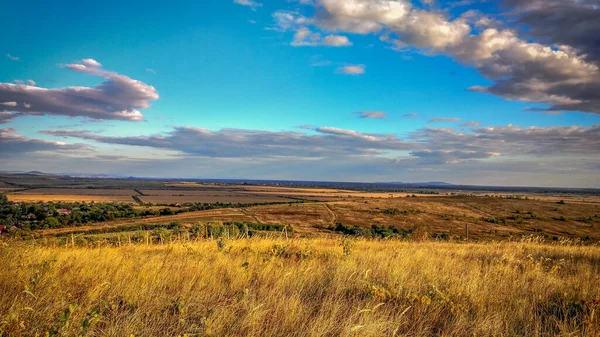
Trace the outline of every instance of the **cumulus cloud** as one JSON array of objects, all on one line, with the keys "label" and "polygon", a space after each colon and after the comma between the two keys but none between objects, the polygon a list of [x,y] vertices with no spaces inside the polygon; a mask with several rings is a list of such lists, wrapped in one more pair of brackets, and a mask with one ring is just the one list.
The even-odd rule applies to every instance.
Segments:
[{"label": "cumulus cloud", "polygon": [[139,109],[148,108],[151,101],[160,98],[155,88],[140,81],[132,79],[124,75],[102,69],[100,63],[92,59],[84,59],[77,63],[64,65],[65,68],[75,71],[104,78],[104,82],[95,87],[70,87],[54,89],[43,88],[34,86],[35,82],[21,83],[14,84],[10,83],[0,83],[0,102],[13,102],[17,104],[9,109],[22,115],[58,115],[76,117],[85,117],[104,120],[116,120],[139,121],[145,119]]},{"label": "cumulus cloud", "polygon": [[359,115],[360,118],[369,119],[387,119],[387,116],[385,112],[379,111],[358,111],[360,112],[355,112],[353,113]]},{"label": "cumulus cloud", "polygon": [[503,5],[511,12],[515,22],[521,25],[521,32],[527,36],[544,40],[549,43],[560,45],[569,45],[581,51],[585,58],[596,63],[600,62],[600,7],[598,1],[594,0],[504,0]]},{"label": "cumulus cloud", "polygon": [[262,6],[262,4],[252,0],[234,0],[234,3],[249,7],[253,10],[256,10],[257,8]]},{"label": "cumulus cloud", "polygon": [[[394,49],[416,48],[428,54],[444,54],[452,57],[459,62],[476,68],[482,75],[494,81],[491,86],[472,86],[471,90],[500,96],[506,99],[549,104],[548,111],[564,110],[600,113],[600,67],[595,62],[598,45],[598,7],[593,0],[551,0],[549,8],[542,0],[505,0],[510,5],[519,8],[517,17],[531,28],[529,34],[538,38],[537,42],[521,38],[514,29],[500,27],[492,20],[470,10],[455,18],[449,17],[448,12],[414,6],[409,0],[319,0],[315,6],[315,14],[308,18],[296,13],[288,13],[287,26],[317,27],[324,31],[364,34],[378,34],[381,40],[392,45]],[[572,24],[577,18],[582,18],[581,24]],[[564,8],[565,14],[553,14]],[[541,18],[547,23],[534,23]],[[556,32],[564,26],[564,33]],[[548,24],[557,22],[558,27]],[[575,17],[569,16],[577,12]]]},{"label": "cumulus cloud", "polygon": [[291,45],[296,47],[303,46],[323,46],[340,47],[351,46],[352,44],[347,37],[338,35],[328,35],[323,38],[321,34],[310,31],[307,27],[302,27],[297,30],[291,43]]},{"label": "cumulus cloud", "polygon": [[352,44],[347,37],[338,35],[328,35],[323,39],[322,44],[328,46],[333,46],[337,47],[344,46],[351,46]]},{"label": "cumulus cloud", "polygon": [[347,66],[343,66],[336,69],[336,72],[340,74],[355,75],[360,75],[365,73],[365,66],[363,65],[345,65]]},{"label": "cumulus cloud", "polygon": [[61,142],[55,142],[29,138],[25,136],[18,134],[14,128],[0,128],[0,155],[5,159],[7,155],[20,154],[31,152],[48,151],[79,151],[84,150],[86,151],[92,149],[88,146],[83,144],[68,144]]}]

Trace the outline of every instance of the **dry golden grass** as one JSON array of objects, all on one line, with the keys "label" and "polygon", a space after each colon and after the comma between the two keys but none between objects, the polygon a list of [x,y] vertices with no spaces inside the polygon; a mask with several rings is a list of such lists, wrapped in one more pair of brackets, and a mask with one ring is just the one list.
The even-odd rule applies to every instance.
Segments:
[{"label": "dry golden grass", "polygon": [[0,336],[128,336],[598,336],[600,301],[600,248],[596,246],[553,246],[528,243],[459,244],[431,242],[369,241],[348,241],[340,246],[341,241],[333,239],[285,240],[251,239],[223,242],[219,245],[210,240],[166,245],[83,248],[36,246],[32,243],[9,243],[0,248]]}]

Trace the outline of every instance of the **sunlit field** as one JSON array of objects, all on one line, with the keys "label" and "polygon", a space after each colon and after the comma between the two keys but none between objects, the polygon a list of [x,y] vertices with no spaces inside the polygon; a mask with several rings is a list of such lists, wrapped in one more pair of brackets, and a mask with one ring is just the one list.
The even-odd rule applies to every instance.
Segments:
[{"label": "sunlit field", "polygon": [[68,241],[59,245],[30,241],[15,241],[3,244],[0,253],[0,336],[556,336],[598,336],[600,332],[600,247],[563,242],[551,245],[538,243],[535,239],[513,242],[474,244],[427,241],[376,240],[328,238],[306,239],[277,239],[252,238],[235,240],[204,239],[157,244],[122,244],[118,246],[73,247]]}]

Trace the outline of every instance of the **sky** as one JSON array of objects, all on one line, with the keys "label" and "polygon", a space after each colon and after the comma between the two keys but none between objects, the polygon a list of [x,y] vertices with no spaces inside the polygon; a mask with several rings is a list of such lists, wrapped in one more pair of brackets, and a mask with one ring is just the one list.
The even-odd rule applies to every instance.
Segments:
[{"label": "sky", "polygon": [[576,187],[600,187],[600,6],[597,0],[500,0],[496,1],[384,0],[255,0],[151,1],[54,1],[1,1],[4,25],[0,45],[0,170],[82,174],[110,174],[145,177],[266,179],[379,182],[412,182],[443,181],[456,184]]}]

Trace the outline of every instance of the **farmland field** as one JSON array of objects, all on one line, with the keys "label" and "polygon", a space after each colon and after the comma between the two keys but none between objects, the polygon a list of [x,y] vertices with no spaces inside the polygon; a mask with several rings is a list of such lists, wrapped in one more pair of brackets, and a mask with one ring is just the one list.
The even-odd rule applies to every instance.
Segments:
[{"label": "farmland field", "polygon": [[[214,183],[70,179],[34,176],[17,179],[13,176],[0,177],[15,190],[5,192],[10,202],[112,202],[134,204],[135,210],[155,212],[144,217],[116,219],[97,223],[81,223],[75,228],[48,228],[41,232],[50,235],[71,230],[79,232],[95,228],[116,228],[133,224],[168,223],[176,221],[188,227],[197,222],[220,221],[228,222],[235,221],[292,226],[295,236],[306,236],[357,233],[373,227],[388,228],[405,233],[417,230],[432,237],[459,240],[465,239],[467,227],[471,240],[507,240],[529,235],[541,236],[550,241],[565,239],[600,240],[600,197],[593,193],[538,193],[527,191],[518,195],[488,191],[476,191],[469,193],[462,191],[428,189],[404,190],[354,190],[343,188],[312,187]],[[222,207],[221,203],[233,208],[211,213],[210,209]],[[208,205],[211,207],[190,209],[190,205]],[[155,216],[164,209],[171,210],[160,216]]]},{"label": "farmland field", "polygon": [[64,188],[38,188],[34,189],[30,189],[23,191],[17,191],[12,194],[25,195],[29,194],[40,195],[71,195],[94,196],[129,196],[137,194],[134,190],[124,189],[87,189],[74,188],[70,189]]},{"label": "farmland field", "polygon": [[7,194],[9,201],[18,202],[61,202],[114,202],[133,203],[134,201],[130,196],[118,195],[93,195],[71,194],[28,194],[24,193],[22,194]]},{"label": "farmland field", "polygon": [[224,203],[262,203],[281,202],[294,201],[291,199],[282,198],[275,196],[263,196],[241,195],[212,195],[209,194],[205,195],[177,195],[171,196],[167,195],[157,196],[138,196],[143,202],[159,204],[184,203],[217,203],[215,202]]}]

